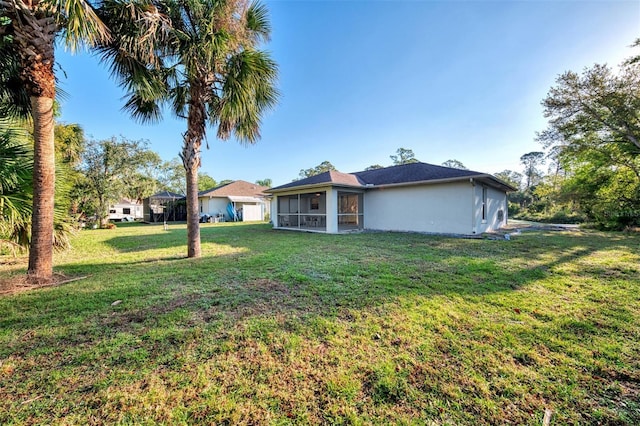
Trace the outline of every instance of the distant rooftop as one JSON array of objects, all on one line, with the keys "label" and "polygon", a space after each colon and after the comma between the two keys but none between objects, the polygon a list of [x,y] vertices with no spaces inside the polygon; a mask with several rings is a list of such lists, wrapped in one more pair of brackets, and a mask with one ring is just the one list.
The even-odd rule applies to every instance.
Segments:
[{"label": "distant rooftop", "polygon": [[268,189],[267,187],[241,180],[237,180],[232,182],[202,191],[198,193],[198,197],[227,197],[231,196],[242,197],[242,196],[247,197],[265,196],[264,191]]},{"label": "distant rooftop", "polygon": [[148,197],[148,198],[159,199],[171,199],[171,200],[184,198],[184,195],[168,191],[162,191]]}]

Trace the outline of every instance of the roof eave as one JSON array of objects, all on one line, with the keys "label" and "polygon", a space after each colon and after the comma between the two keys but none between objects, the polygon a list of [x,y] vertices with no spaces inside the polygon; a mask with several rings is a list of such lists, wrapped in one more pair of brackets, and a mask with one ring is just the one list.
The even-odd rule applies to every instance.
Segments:
[{"label": "roof eave", "polygon": [[292,186],[280,189],[266,190],[265,193],[270,194],[274,194],[301,190],[312,189],[327,187],[338,187],[356,189],[368,189],[362,185],[353,185],[343,184],[331,182],[325,182],[323,183],[311,184],[296,186]]}]

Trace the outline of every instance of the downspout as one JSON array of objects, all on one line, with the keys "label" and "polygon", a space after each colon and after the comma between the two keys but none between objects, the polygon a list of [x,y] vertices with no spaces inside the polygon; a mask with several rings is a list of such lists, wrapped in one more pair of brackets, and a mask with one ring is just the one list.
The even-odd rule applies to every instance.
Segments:
[{"label": "downspout", "polygon": [[471,188],[472,186],[471,197],[471,208],[472,222],[471,220],[472,228],[472,234],[476,234],[476,224],[475,203],[475,186],[476,186],[473,178],[470,178]]}]

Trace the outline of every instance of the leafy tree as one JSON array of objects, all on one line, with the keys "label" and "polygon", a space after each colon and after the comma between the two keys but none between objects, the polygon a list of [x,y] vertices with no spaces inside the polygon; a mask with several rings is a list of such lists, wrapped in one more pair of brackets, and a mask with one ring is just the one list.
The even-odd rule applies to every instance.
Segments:
[{"label": "leafy tree", "polygon": [[212,177],[205,173],[201,172],[198,175],[198,185],[199,191],[202,191],[216,187],[217,185],[216,181]]},{"label": "leafy tree", "polygon": [[301,169],[299,174],[299,178],[302,179],[317,175],[323,173],[334,170],[336,170],[334,165],[328,161],[324,161],[317,166],[307,169]]},{"label": "leafy tree", "polygon": [[276,104],[278,93],[274,86],[278,67],[266,52],[258,50],[259,44],[269,38],[270,28],[266,7],[258,3],[248,4],[242,0],[143,0],[132,2],[106,0],[101,10],[114,35],[112,42],[101,46],[102,59],[111,64],[111,70],[129,94],[125,107],[134,117],[144,121],[158,121],[161,116],[161,104],[167,104],[177,116],[187,120],[187,129],[184,136],[181,158],[186,171],[187,227],[187,250],[189,258],[201,256],[198,199],[198,170],[201,160],[201,145],[206,136],[207,124],[217,127],[217,137],[224,140],[233,135],[243,143],[255,143],[259,138],[260,121],[264,112]]},{"label": "leafy tree", "polygon": [[[637,54],[627,59],[624,63],[624,65],[632,65],[640,63],[640,54]],[[640,38],[639,38],[634,41],[634,43],[629,47],[636,48],[640,48]]]},{"label": "leafy tree", "polygon": [[369,167],[365,168],[365,171],[380,169],[384,168],[384,166],[377,164],[373,164],[375,165],[367,166]]},{"label": "leafy tree", "polygon": [[159,170],[162,164],[162,160],[156,152],[146,149],[139,154],[137,159],[138,163],[135,168],[135,172],[131,174],[124,193],[125,197],[140,202],[145,198],[157,192],[160,187],[160,179],[161,173]]},{"label": "leafy tree", "polygon": [[563,74],[556,79],[556,86],[551,89],[543,102],[545,117],[549,118],[549,128],[540,134],[539,139],[547,145],[571,145],[571,149],[590,148],[604,144],[617,144],[622,152],[634,156],[640,154],[640,121],[637,115],[640,110],[640,64],[623,66],[617,74],[607,66],[597,64],[585,71],[582,76],[570,71]]},{"label": "leafy tree", "polygon": [[[107,140],[89,142],[83,160],[84,184],[82,189],[89,196],[85,211],[95,214],[103,227],[107,225],[109,205],[118,201],[121,197],[134,194],[136,198],[143,198],[142,194],[138,195],[133,192],[137,185],[136,180],[143,175],[142,171],[151,161],[155,161],[157,154],[148,150],[146,142],[112,138]],[[153,190],[149,188],[147,196],[152,194]]]},{"label": "leafy tree", "polygon": [[4,47],[2,56],[8,55],[11,65],[17,64],[18,76],[20,84],[13,87],[19,94],[9,97],[23,101],[29,98],[29,104],[20,106],[23,112],[29,111],[32,117],[34,142],[32,233],[28,272],[29,279],[35,282],[52,280],[55,181],[54,114],[54,101],[56,90],[54,49],[57,35],[63,33],[65,44],[75,50],[82,43],[92,44],[108,38],[108,32],[87,1],[81,0],[53,1],[0,0],[0,33]]},{"label": "leafy tree", "polygon": [[79,124],[56,124],[54,130],[54,141],[57,159],[73,167],[78,166],[80,162],[85,146],[85,138],[84,131]]},{"label": "leafy tree", "polygon": [[505,183],[507,183],[517,189],[519,189],[522,185],[522,173],[515,172],[512,170],[504,170],[493,175]]},{"label": "leafy tree", "polygon": [[507,169],[501,172],[495,173],[494,176],[517,189],[521,188],[523,176],[521,173]]},{"label": "leafy tree", "polygon": [[163,163],[159,168],[159,174],[158,178],[161,188],[168,191],[184,195],[186,194],[186,175],[183,164],[179,158],[173,158],[171,161]]},{"label": "leafy tree", "polygon": [[463,163],[458,160],[454,159],[450,159],[442,163],[442,166],[447,167],[453,168],[457,169],[468,170],[467,167],[465,167]]},{"label": "leafy tree", "polygon": [[415,158],[415,155],[411,149],[398,148],[396,152],[397,155],[391,155],[390,157],[393,162],[393,165],[401,165],[420,162]]},{"label": "leafy tree", "polygon": [[226,179],[219,182],[218,186],[221,186],[229,184],[235,181],[228,179]]},{"label": "leafy tree", "polygon": [[[605,65],[597,64],[580,74],[570,71],[560,75],[542,103],[545,115],[549,120],[548,128],[538,135],[538,139],[549,151],[558,171],[554,184],[560,199],[576,207],[599,225],[608,228],[621,228],[625,226],[640,224],[640,150],[640,120],[637,115],[640,110],[640,63],[635,56],[624,62],[616,71]],[[634,47],[640,47],[640,40],[636,40]]]},{"label": "leafy tree", "polygon": [[266,179],[258,180],[255,183],[258,185],[267,187],[271,187],[272,185],[272,179],[268,178],[264,178]]},{"label": "leafy tree", "polygon": [[538,168],[544,161],[544,152],[530,152],[525,154],[520,157],[520,162],[524,167],[525,187],[525,191],[530,190],[530,188],[536,184],[541,180],[542,174]]}]

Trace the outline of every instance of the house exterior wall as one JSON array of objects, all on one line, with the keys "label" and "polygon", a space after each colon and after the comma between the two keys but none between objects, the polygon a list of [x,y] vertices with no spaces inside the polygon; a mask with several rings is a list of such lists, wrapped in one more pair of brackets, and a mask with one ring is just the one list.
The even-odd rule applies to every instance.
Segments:
[{"label": "house exterior wall", "polygon": [[[482,233],[496,230],[507,224],[507,214],[508,210],[507,199],[507,194],[494,188],[477,183],[473,189],[474,197],[475,215],[474,219],[475,225],[475,233]],[[482,217],[482,210],[483,200],[486,204],[485,217]],[[486,188],[486,199],[484,201],[483,188]]]},{"label": "house exterior wall", "polygon": [[472,221],[473,187],[469,181],[415,186],[392,187],[370,190],[364,194],[364,228],[372,230],[403,231],[439,233],[472,234]]},{"label": "house exterior wall", "polygon": [[[210,216],[216,216],[219,214],[224,214],[225,220],[229,221],[232,220],[227,211],[227,206],[230,201],[227,197],[200,197],[199,199],[200,213],[209,215]],[[247,213],[243,220],[250,221],[263,221],[265,217],[265,212],[267,211],[263,203],[252,203],[236,202],[235,205],[236,210],[242,209],[243,213]]]},{"label": "house exterior wall", "polygon": [[264,219],[263,208],[262,204],[254,203],[244,203],[236,202],[235,205],[236,211],[240,211],[242,208],[242,221],[263,221]]},{"label": "house exterior wall", "polygon": [[[417,232],[472,235],[495,230],[507,224],[507,193],[471,180],[454,182],[377,188],[365,190],[363,198],[363,211],[364,229],[371,230]],[[339,233],[338,216],[338,193],[344,191],[357,193],[362,191],[346,190],[334,187],[314,188],[314,191],[326,191],[326,233]],[[293,190],[275,195],[271,206],[271,221],[274,227],[278,226],[278,213],[290,213],[278,211],[278,197],[312,192],[308,190],[297,191]],[[485,202],[485,216],[483,220],[483,202]],[[485,201],[482,194],[486,195]]]},{"label": "house exterior wall", "polygon": [[210,216],[215,216],[222,212],[225,216],[226,220],[230,220],[229,216],[226,210],[229,199],[225,197],[215,197],[211,198],[207,197],[202,197],[199,199],[201,210],[200,208],[200,213],[206,214]]}]

